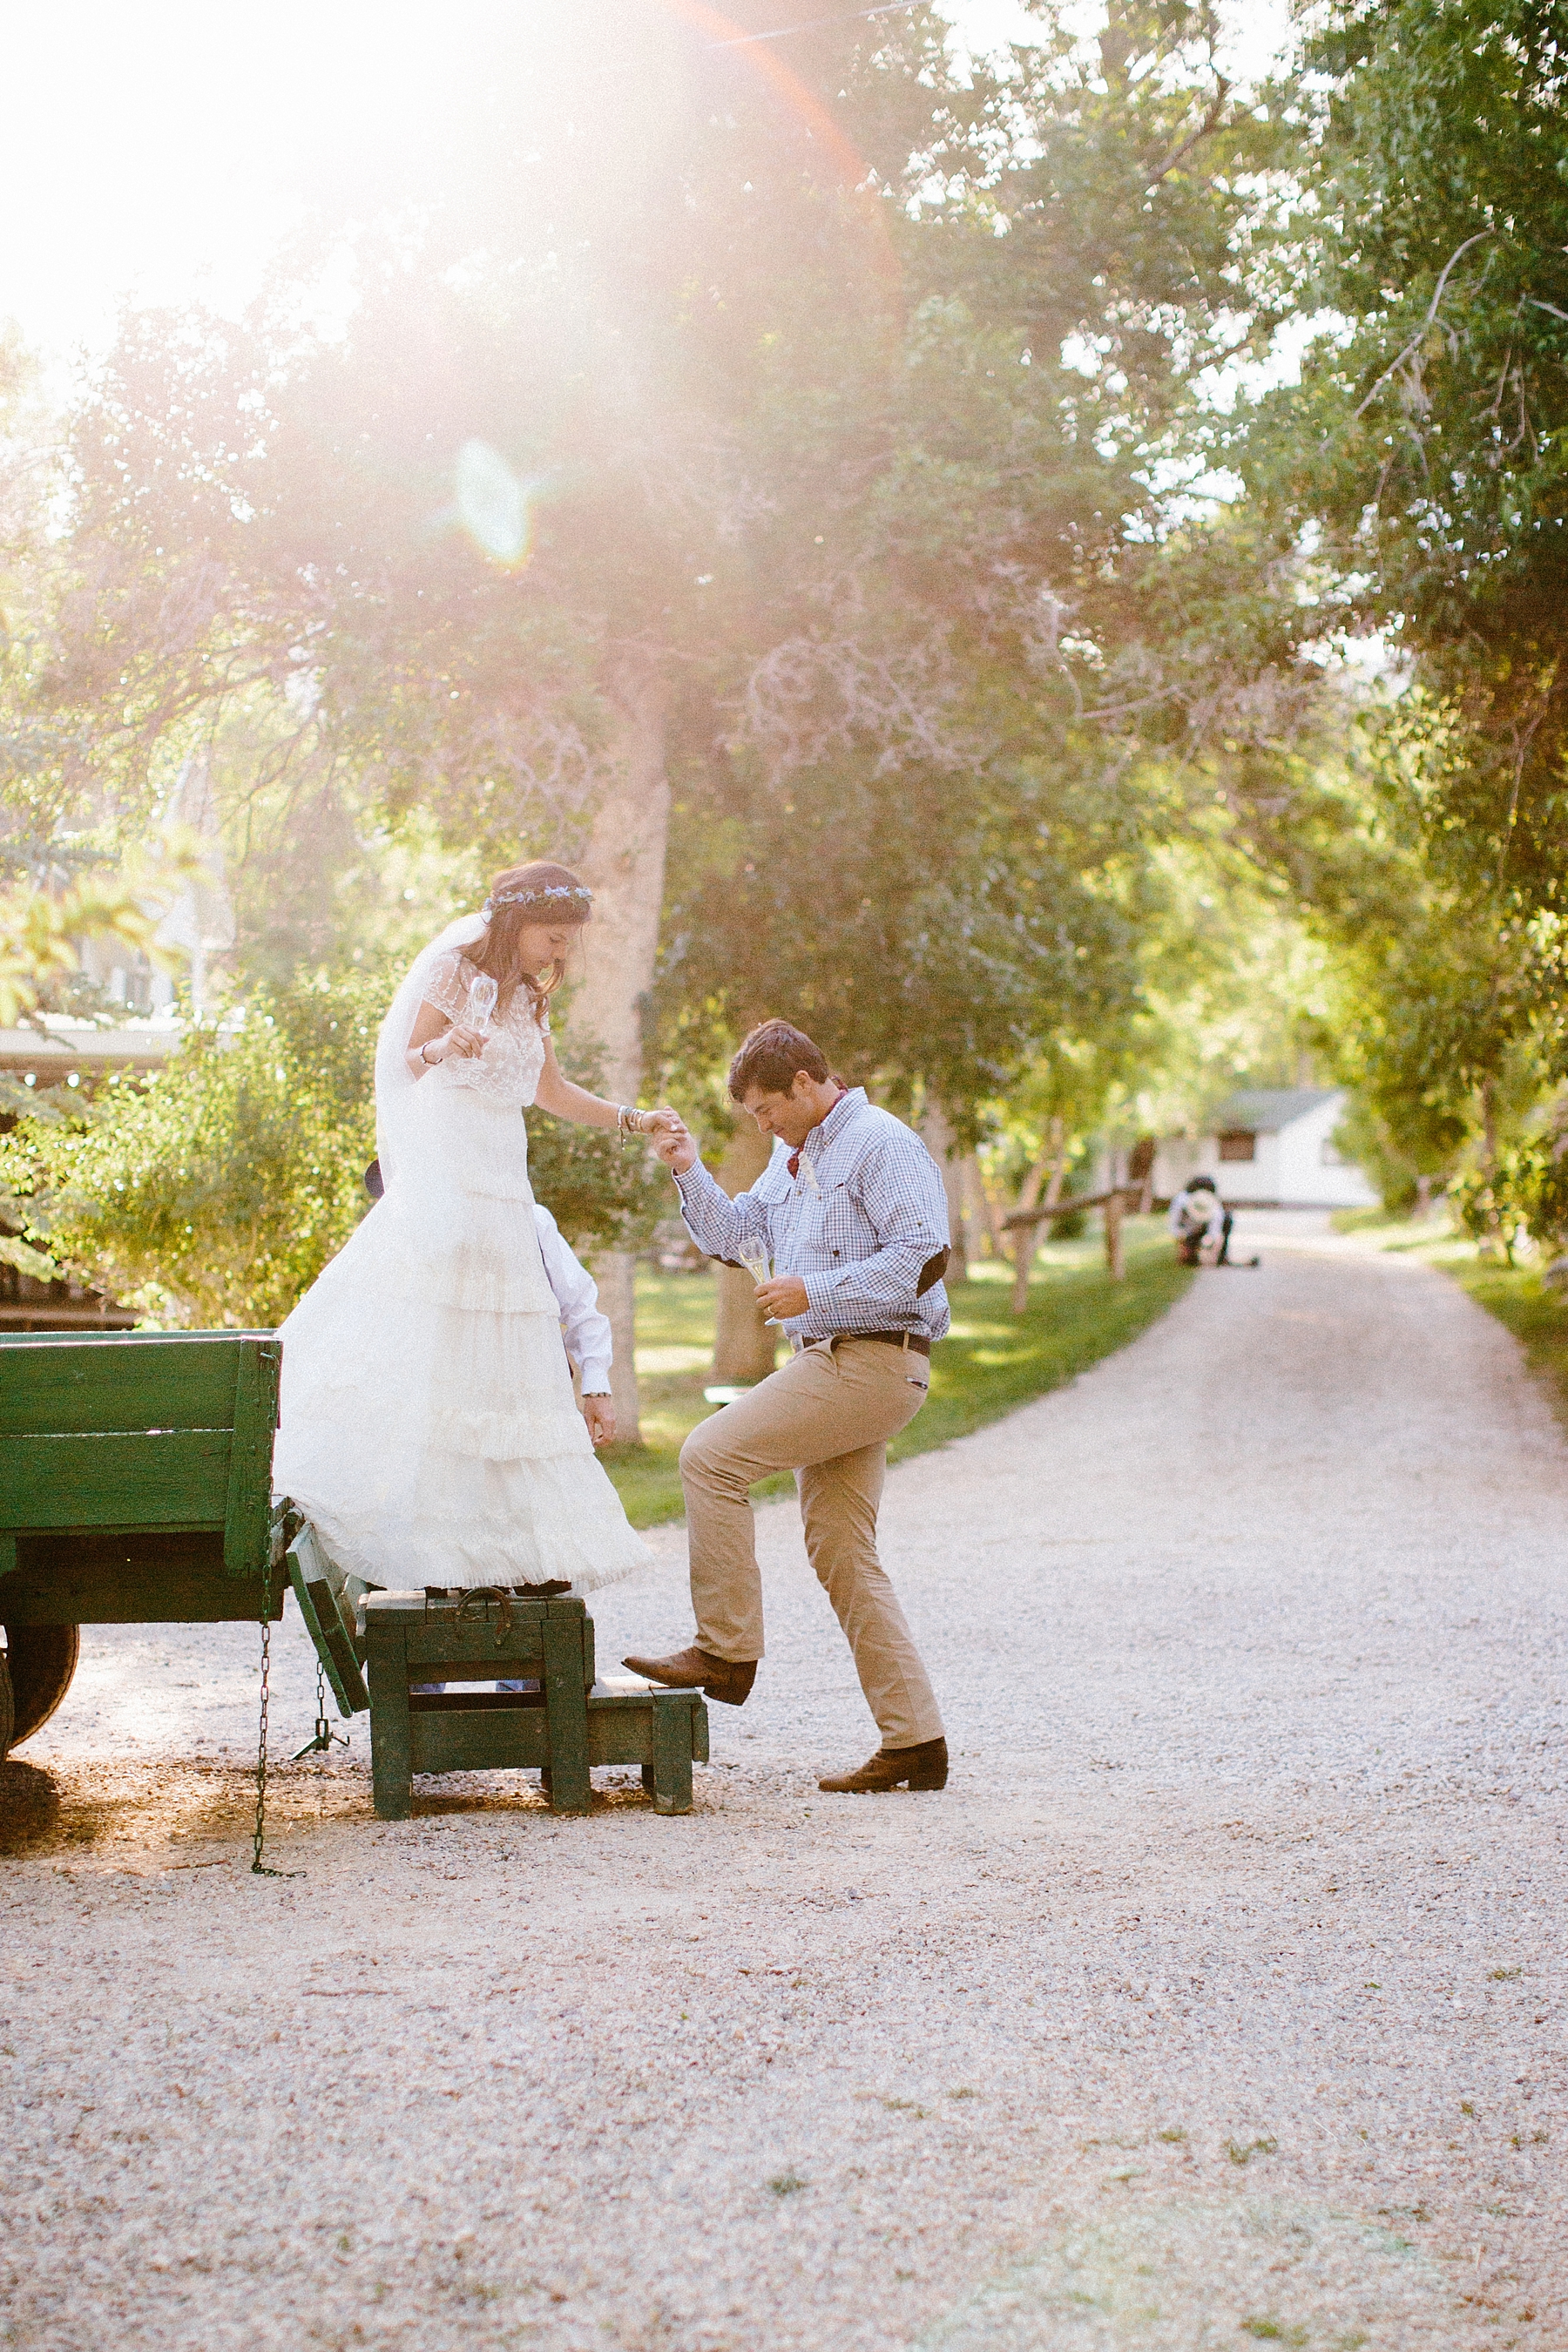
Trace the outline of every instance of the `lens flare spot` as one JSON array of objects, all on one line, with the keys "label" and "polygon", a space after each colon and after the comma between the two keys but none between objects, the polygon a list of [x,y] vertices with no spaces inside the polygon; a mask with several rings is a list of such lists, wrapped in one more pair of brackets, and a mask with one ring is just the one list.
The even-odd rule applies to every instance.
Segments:
[{"label": "lens flare spot", "polygon": [[467,441],[458,453],[455,470],[456,508],[462,529],[492,561],[510,569],[526,564],[531,551],[533,511],[528,488],[491,446],[477,438]]}]

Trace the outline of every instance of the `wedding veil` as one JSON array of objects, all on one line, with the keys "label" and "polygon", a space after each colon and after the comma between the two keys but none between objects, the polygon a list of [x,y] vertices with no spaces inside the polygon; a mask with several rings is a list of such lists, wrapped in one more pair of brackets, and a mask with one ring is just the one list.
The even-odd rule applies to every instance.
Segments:
[{"label": "wedding veil", "polygon": [[384,1181],[390,1181],[395,1171],[399,1147],[406,1129],[417,1080],[408,1066],[406,1054],[432,967],[444,953],[471,945],[484,936],[488,919],[479,912],[457,918],[416,956],[399,986],[379,1032],[374,1066],[377,1151]]}]

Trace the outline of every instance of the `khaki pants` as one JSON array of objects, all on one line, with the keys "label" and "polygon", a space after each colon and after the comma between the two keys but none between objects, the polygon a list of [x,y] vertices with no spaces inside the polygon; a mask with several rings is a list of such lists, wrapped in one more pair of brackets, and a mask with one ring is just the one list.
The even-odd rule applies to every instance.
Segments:
[{"label": "khaki pants", "polygon": [[896,1595],[877,1555],[875,1522],[885,1475],[887,1441],[912,1419],[926,1397],[930,1359],[883,1341],[848,1339],[804,1350],[744,1397],[702,1422],[688,1437],[679,1455],[689,1524],[691,1587],[699,1647],[721,1659],[750,1662],[763,1654],[763,1616],[749,1488],[754,1481],[784,1469],[796,1471],[808,1555],[849,1643],[859,1680],[887,1749],[909,1747],[942,1736],[942,1720]]}]

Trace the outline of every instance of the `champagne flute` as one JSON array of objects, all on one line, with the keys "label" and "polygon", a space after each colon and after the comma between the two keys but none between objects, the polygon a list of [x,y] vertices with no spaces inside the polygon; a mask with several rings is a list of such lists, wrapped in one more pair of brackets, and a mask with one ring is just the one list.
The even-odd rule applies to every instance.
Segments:
[{"label": "champagne flute", "polygon": [[[754,1245],[742,1251],[742,1263],[758,1286],[769,1280],[773,1269],[770,1255],[766,1249]],[[771,1317],[764,1317],[764,1324],[773,1327],[777,1318]]]},{"label": "champagne flute", "polygon": [[481,973],[476,976],[468,986],[465,1023],[482,1035],[489,1034],[498,998],[498,983],[492,976]]}]

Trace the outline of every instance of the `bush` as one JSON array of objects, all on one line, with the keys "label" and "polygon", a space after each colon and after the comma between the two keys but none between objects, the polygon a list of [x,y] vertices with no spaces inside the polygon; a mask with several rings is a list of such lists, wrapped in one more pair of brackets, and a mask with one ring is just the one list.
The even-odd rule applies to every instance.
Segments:
[{"label": "bush", "polygon": [[1500,1151],[1490,1168],[1468,1170],[1450,1181],[1447,1193],[1461,1225],[1479,1242],[1501,1248],[1508,1264],[1512,1266],[1516,1249],[1526,1234],[1547,1244],[1561,1247],[1568,1234],[1568,1130],[1525,1139]]}]

